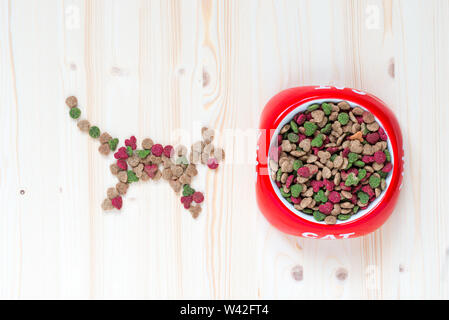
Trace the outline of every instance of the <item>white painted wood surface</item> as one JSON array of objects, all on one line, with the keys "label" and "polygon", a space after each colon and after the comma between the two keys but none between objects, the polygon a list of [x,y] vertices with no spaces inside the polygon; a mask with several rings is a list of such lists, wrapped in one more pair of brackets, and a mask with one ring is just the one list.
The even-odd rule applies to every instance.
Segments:
[{"label": "white painted wood surface", "polygon": [[[0,298],[231,298],[344,299],[449,298],[449,155],[447,143],[449,136],[449,0],[417,1],[363,1],[237,0],[230,1],[161,0],[0,0]],[[330,242],[288,237],[269,226],[257,209],[254,192],[255,130],[261,110],[269,98],[282,89],[303,84],[336,84],[359,88],[373,93],[391,105],[403,129],[406,153],[406,173],[400,201],[391,219],[378,231],[364,238]],[[99,155],[97,145],[80,132],[68,117],[64,97],[77,94],[85,116],[122,140],[131,134],[164,142],[176,142],[172,131],[181,128],[198,137],[200,125],[210,124],[222,132],[236,128],[248,137],[226,146],[228,163],[216,174],[204,171],[195,184],[207,193],[206,210],[197,222],[189,217],[165,183],[144,185],[130,189],[121,214],[104,214],[99,207],[107,189],[114,181],[107,168],[112,161]]]}]

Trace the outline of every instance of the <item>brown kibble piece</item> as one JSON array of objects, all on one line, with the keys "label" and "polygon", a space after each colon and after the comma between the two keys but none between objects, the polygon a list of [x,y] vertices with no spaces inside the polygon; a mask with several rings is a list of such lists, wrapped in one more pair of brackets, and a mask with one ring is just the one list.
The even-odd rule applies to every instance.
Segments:
[{"label": "brown kibble piece", "polygon": [[182,188],[182,184],[178,181],[171,180],[170,182],[169,180],[169,184],[174,191],[176,193],[180,192],[181,188]]},{"label": "brown kibble piece", "polygon": [[149,138],[147,138],[142,141],[142,148],[146,150],[150,150],[154,144],[153,140]]},{"label": "brown kibble piece", "polygon": [[176,146],[175,150],[175,154],[179,157],[186,156],[188,152],[187,148],[183,145],[179,145],[177,146]]},{"label": "brown kibble piece", "polygon": [[107,132],[105,132],[100,135],[99,140],[101,144],[105,144],[109,142],[109,141],[113,139],[112,138]]},{"label": "brown kibble piece", "polygon": [[200,213],[201,213],[202,209],[199,205],[195,205],[197,206],[191,206],[189,209],[189,211],[194,219],[197,219],[198,218]]},{"label": "brown kibble piece", "polygon": [[215,134],[214,130],[210,129],[207,129],[202,132],[202,134],[203,140],[207,143],[213,142]]},{"label": "brown kibble piece", "polygon": [[139,165],[140,161],[140,158],[136,155],[132,155],[134,156],[129,157],[127,161],[128,163],[131,167],[135,167]]},{"label": "brown kibble piece", "polygon": [[76,97],[75,96],[71,96],[66,99],[66,103],[69,108],[72,108],[77,107],[78,103],[78,101]]},{"label": "brown kibble piece", "polygon": [[198,173],[198,172],[195,165],[193,164],[189,164],[187,168],[186,169],[185,173],[191,177],[195,177]]},{"label": "brown kibble piece", "polygon": [[189,175],[185,174],[184,174],[179,178],[179,182],[183,184],[183,185],[186,184],[191,184],[191,177]]},{"label": "brown kibble piece", "polygon": [[155,181],[157,181],[161,179],[162,175],[161,171],[159,169],[156,173],[154,178],[152,179]]},{"label": "brown kibble piece", "polygon": [[111,200],[119,196],[119,193],[116,188],[109,188],[107,191],[107,197]]},{"label": "brown kibble piece", "polygon": [[117,165],[118,164],[113,163],[115,164],[111,164],[110,166],[110,170],[113,175],[117,175],[121,170]]},{"label": "brown kibble piece", "polygon": [[128,181],[128,175],[126,171],[123,171],[119,172],[117,176],[120,182],[125,183]]},{"label": "brown kibble piece", "polygon": [[116,188],[120,195],[125,195],[127,192],[129,187],[130,186],[126,183],[119,182],[116,186]]},{"label": "brown kibble piece", "polygon": [[146,171],[142,172],[142,174],[140,178],[141,181],[146,182],[149,180],[150,180],[150,178],[146,172],[144,172]]},{"label": "brown kibble piece", "polygon": [[373,114],[367,111],[365,111],[362,116],[363,117],[363,121],[368,124],[374,122],[375,120],[375,118]]},{"label": "brown kibble piece", "polygon": [[173,175],[172,170],[169,168],[165,168],[162,172],[162,178],[165,180],[171,180]]},{"label": "brown kibble piece", "polygon": [[344,101],[341,102],[336,105],[341,109],[339,110],[343,110],[345,111],[351,109],[350,104],[349,106],[348,102]]},{"label": "brown kibble piece", "polygon": [[324,221],[325,223],[329,225],[333,225],[336,224],[337,220],[335,216],[331,215],[330,215],[326,217]]},{"label": "brown kibble piece", "polygon": [[83,132],[88,132],[90,128],[90,122],[87,120],[82,120],[80,121],[79,121],[77,125],[79,129]]},{"label": "brown kibble piece", "polygon": [[110,151],[110,149],[109,144],[105,143],[107,144],[103,144],[99,147],[99,151],[101,154],[106,156],[109,155]]},{"label": "brown kibble piece", "polygon": [[171,170],[173,174],[173,176],[178,177],[180,177],[183,173],[184,172],[183,167],[175,165],[177,166],[173,166],[172,165]]},{"label": "brown kibble piece", "polygon": [[114,209],[114,205],[113,207],[111,199],[108,198],[103,201],[102,206],[101,206],[104,211],[110,211]]}]

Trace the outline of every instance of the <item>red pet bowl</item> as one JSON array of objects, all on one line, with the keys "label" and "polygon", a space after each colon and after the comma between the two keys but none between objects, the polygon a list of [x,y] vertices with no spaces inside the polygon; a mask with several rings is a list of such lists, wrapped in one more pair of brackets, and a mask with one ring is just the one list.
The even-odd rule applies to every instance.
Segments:
[{"label": "red pet bowl", "polygon": [[[262,112],[260,124],[260,136],[258,142],[256,195],[259,208],[269,222],[280,231],[293,235],[307,238],[322,239],[341,239],[358,237],[372,232],[379,228],[390,216],[396,204],[402,186],[404,153],[402,136],[398,122],[391,110],[379,99],[372,95],[355,89],[325,86],[306,86],[288,89],[279,93],[270,100]],[[348,101],[352,106],[357,105],[371,112],[388,136],[388,147],[392,156],[393,170],[387,178],[387,188],[367,209],[362,210],[347,221],[339,221],[334,225],[327,225],[316,221],[310,216],[296,210],[286,201],[282,197],[272,181],[268,169],[268,155],[270,147],[274,142],[272,137],[276,137],[281,127],[292,119],[295,114],[306,109],[310,104],[326,102]]]}]

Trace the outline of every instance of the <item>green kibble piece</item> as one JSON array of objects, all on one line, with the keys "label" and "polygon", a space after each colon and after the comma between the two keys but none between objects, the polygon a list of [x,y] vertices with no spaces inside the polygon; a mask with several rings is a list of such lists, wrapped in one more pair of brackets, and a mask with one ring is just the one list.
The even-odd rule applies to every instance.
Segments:
[{"label": "green kibble piece", "polygon": [[384,152],[386,156],[386,160],[387,162],[391,162],[391,156],[390,152],[386,149],[385,148]]},{"label": "green kibble piece", "polygon": [[304,123],[305,133],[306,136],[312,136],[318,128],[316,124],[308,121]]},{"label": "green kibble piece", "polygon": [[360,203],[365,204],[367,204],[369,200],[369,195],[366,193],[362,191],[359,191],[357,194],[357,195],[359,199]]},{"label": "green kibble piece", "polygon": [[284,198],[288,198],[292,196],[291,195],[290,193],[286,193],[282,188],[280,189],[279,189],[281,193],[281,194]]},{"label": "green kibble piece", "polygon": [[365,163],[363,161],[359,160],[355,162],[354,161],[354,165],[357,167],[364,167],[365,165]]},{"label": "green kibble piece", "polygon": [[366,136],[369,132],[369,131],[366,127],[363,131],[363,136]]},{"label": "green kibble piece", "polygon": [[340,125],[344,125],[348,124],[349,120],[349,116],[348,114],[343,112],[338,115],[338,121],[342,124]]},{"label": "green kibble piece", "polygon": [[299,141],[299,136],[295,133],[289,133],[288,136],[288,140],[293,143],[295,143]]},{"label": "green kibble piece", "polygon": [[348,160],[351,164],[352,163],[358,160],[359,156],[355,153],[352,153],[352,152],[348,154]]},{"label": "green kibble piece", "polygon": [[293,166],[294,171],[296,171],[303,166],[303,162],[302,161],[297,159],[297,160],[294,161]]},{"label": "green kibble piece", "polygon": [[115,151],[117,148],[119,141],[119,139],[115,138],[116,139],[111,139],[108,143],[111,151]]},{"label": "green kibble piece", "polygon": [[332,162],[333,162],[338,155],[337,154],[333,154],[330,159]]},{"label": "green kibble piece", "polygon": [[133,150],[131,146],[127,146],[126,150],[128,151],[126,151],[129,157],[131,157],[133,154]]},{"label": "green kibble piece", "polygon": [[349,187],[349,186],[353,186],[357,185],[359,181],[357,177],[356,177],[354,173],[351,172],[347,177],[346,182],[345,180],[345,185]]},{"label": "green kibble piece", "polygon": [[176,160],[176,164],[179,165],[188,165],[189,163],[186,157],[187,156],[182,156],[177,159]]},{"label": "green kibble piece", "polygon": [[74,107],[70,109],[69,113],[71,118],[74,119],[78,119],[81,115],[81,111],[78,107]]},{"label": "green kibble piece", "polygon": [[348,170],[352,167],[353,163],[352,162],[348,162],[348,167],[347,165],[346,170]]},{"label": "green kibble piece", "polygon": [[298,198],[303,189],[302,185],[298,184],[294,184],[296,185],[292,185],[290,189],[291,193],[291,196],[295,198]]},{"label": "green kibble piece", "polygon": [[360,180],[359,181],[365,178],[367,174],[367,171],[364,169],[360,169],[358,172],[358,176],[356,177]]},{"label": "green kibble piece", "polygon": [[353,214],[356,214],[359,210],[360,209],[359,206],[354,206],[353,209]]},{"label": "green kibble piece", "polygon": [[309,105],[311,106],[307,107],[307,111],[311,112],[316,110],[319,109],[320,105],[318,104],[312,104],[314,105]]},{"label": "green kibble piece", "polygon": [[331,132],[332,128],[332,124],[328,123],[328,125],[327,123],[323,129],[321,129],[321,133],[325,134],[329,134]]},{"label": "green kibble piece", "polygon": [[313,214],[314,219],[317,221],[323,221],[326,217],[326,215],[318,211],[314,211]]},{"label": "green kibble piece", "polygon": [[278,169],[277,173],[276,174],[276,181],[280,181],[283,173],[281,169]]},{"label": "green kibble piece", "polygon": [[297,123],[293,120],[290,122],[290,126],[292,130],[294,133],[298,133],[299,132]]},{"label": "green kibble piece", "polygon": [[288,134],[290,133],[287,132],[283,134],[283,140],[289,139],[288,138]]},{"label": "green kibble piece", "polygon": [[351,214],[341,214],[337,216],[337,219],[343,221],[348,220],[351,216]]},{"label": "green kibble piece", "polygon": [[191,188],[189,184],[188,186],[187,184],[183,186],[183,196],[185,196],[185,197],[193,195],[195,193],[195,189]]},{"label": "green kibble piece", "polygon": [[323,103],[321,106],[326,116],[329,116],[330,115],[332,111],[332,107],[331,105],[327,103]]},{"label": "green kibble piece", "polygon": [[139,158],[143,159],[147,157],[151,152],[150,150],[140,150],[136,151],[136,152]]},{"label": "green kibble piece", "polygon": [[312,140],[311,145],[313,147],[321,147],[323,144],[323,135],[319,134]]},{"label": "green kibble piece", "polygon": [[320,190],[315,194],[314,199],[317,202],[326,203],[328,199],[327,200],[327,196],[326,196],[324,191],[322,190]]},{"label": "green kibble piece", "polygon": [[311,215],[313,214],[313,210],[308,208],[306,208],[302,210],[303,213]]},{"label": "green kibble piece", "polygon": [[293,203],[291,199],[290,198],[286,198],[287,202],[292,203]]},{"label": "green kibble piece", "polygon": [[374,175],[371,175],[369,179],[369,184],[372,188],[376,188],[379,187],[380,183],[381,183],[381,179],[378,177]]},{"label": "green kibble piece", "polygon": [[379,171],[378,170],[378,174],[382,177],[380,178],[384,178],[385,179],[388,175],[388,173],[387,172]]},{"label": "green kibble piece", "polygon": [[92,126],[89,130],[89,134],[92,138],[96,139],[99,138],[99,137],[101,133],[100,129],[96,126]]},{"label": "green kibble piece", "polygon": [[127,172],[128,176],[128,183],[137,182],[139,181],[139,179],[133,171],[130,170]]}]

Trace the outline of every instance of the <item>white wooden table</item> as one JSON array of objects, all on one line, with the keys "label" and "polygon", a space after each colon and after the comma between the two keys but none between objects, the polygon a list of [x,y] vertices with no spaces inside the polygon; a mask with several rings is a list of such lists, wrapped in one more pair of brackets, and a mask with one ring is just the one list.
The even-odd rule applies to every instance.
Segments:
[{"label": "white wooden table", "polygon": [[[236,0],[232,1],[120,0],[0,0],[0,298],[285,298],[289,299],[368,298],[449,298],[449,89],[449,0],[441,1],[367,1]],[[405,139],[406,171],[401,197],[393,216],[380,230],[364,238],[339,241],[304,240],[282,234],[270,226],[257,209],[254,191],[255,134],[262,108],[269,98],[284,88],[308,84],[344,85],[369,91],[387,102],[399,119]],[[121,213],[104,214],[99,207],[107,189],[115,181],[107,169],[112,159],[102,157],[96,149],[98,145],[79,132],[69,115],[63,99],[72,93],[78,96],[85,116],[122,140],[134,133],[139,139],[149,136],[163,143],[190,142],[188,135],[178,139],[172,133],[181,128],[198,139],[200,126],[210,124],[221,133],[234,128],[247,137],[226,147],[228,163],[215,174],[204,170],[195,184],[207,194],[205,210],[197,222],[190,218],[165,182],[131,187]]]}]

